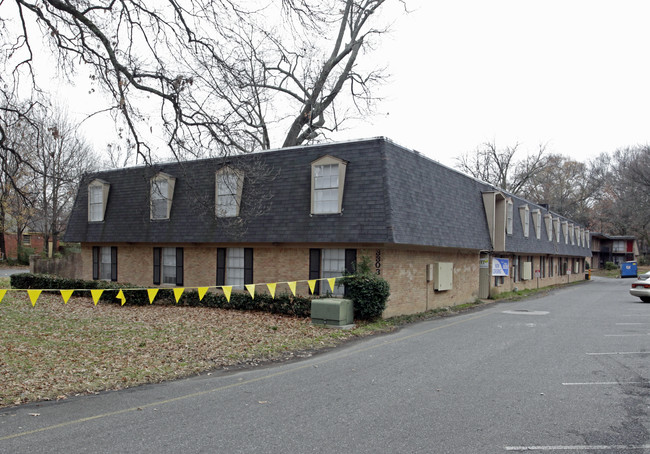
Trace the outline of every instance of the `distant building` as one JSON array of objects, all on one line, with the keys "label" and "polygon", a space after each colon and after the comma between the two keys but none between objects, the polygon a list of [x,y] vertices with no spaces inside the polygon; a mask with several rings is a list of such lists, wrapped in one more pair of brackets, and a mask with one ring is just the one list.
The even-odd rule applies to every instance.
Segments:
[{"label": "distant building", "polygon": [[618,265],[623,262],[630,261],[636,261],[639,257],[639,251],[637,239],[633,236],[622,236],[608,235],[601,233],[592,233],[591,247],[592,253],[592,267],[601,269],[605,267],[605,262],[612,262]]}]

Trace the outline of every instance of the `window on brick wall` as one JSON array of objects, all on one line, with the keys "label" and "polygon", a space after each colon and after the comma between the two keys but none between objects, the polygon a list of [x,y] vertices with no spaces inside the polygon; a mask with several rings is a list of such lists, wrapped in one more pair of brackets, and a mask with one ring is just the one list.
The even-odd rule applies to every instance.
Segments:
[{"label": "window on brick wall", "polygon": [[245,285],[253,283],[253,248],[217,248],[217,268],[216,285],[220,286],[227,285],[239,289],[243,289]]},{"label": "window on brick wall", "polygon": [[104,247],[94,246],[92,250],[93,268],[93,280],[104,280],[117,281],[117,247],[105,246]]},{"label": "window on brick wall", "polygon": [[[356,265],[357,249],[310,249],[309,272],[309,279],[325,279],[342,276],[354,272]],[[325,294],[330,293],[336,296],[341,296],[345,294],[344,286],[339,284],[337,280],[334,290],[330,288],[327,282],[322,283],[318,282],[314,292],[316,294]]]},{"label": "window on brick wall", "polygon": [[153,282],[155,286],[161,284],[182,286],[184,279],[184,251],[182,247],[155,247],[153,250]]}]

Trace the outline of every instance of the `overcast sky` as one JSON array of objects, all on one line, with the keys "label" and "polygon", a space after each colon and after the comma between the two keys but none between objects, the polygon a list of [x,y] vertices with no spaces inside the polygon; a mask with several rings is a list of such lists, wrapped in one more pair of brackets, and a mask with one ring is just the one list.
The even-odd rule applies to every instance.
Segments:
[{"label": "overcast sky", "polygon": [[[650,0],[603,1],[599,0],[457,0],[451,1],[407,0],[411,15],[397,15],[392,34],[383,37],[381,48],[372,58],[380,65],[387,64],[392,77],[380,94],[386,99],[378,105],[376,115],[367,122],[333,136],[337,140],[384,136],[450,166],[455,166],[455,157],[474,150],[485,141],[494,141],[499,148],[520,143],[521,152],[536,150],[542,142],[550,152],[566,155],[580,161],[627,146],[650,143]],[[99,152],[104,150],[97,127],[108,131],[105,120],[88,121],[91,138]],[[92,108],[70,106],[71,113]]]},{"label": "overcast sky", "polygon": [[392,82],[384,88],[385,101],[380,106],[373,122],[345,132],[346,137],[386,136],[403,145],[417,150],[441,162],[454,166],[454,156],[476,149],[482,142],[495,141],[499,148],[521,142],[521,149],[534,151],[540,143],[546,143],[549,151],[585,161],[603,152],[650,142],[650,1],[550,0],[539,1],[515,0],[457,0],[451,1],[409,0],[408,4],[415,12],[399,20],[391,37],[384,39],[381,55],[389,57]]}]

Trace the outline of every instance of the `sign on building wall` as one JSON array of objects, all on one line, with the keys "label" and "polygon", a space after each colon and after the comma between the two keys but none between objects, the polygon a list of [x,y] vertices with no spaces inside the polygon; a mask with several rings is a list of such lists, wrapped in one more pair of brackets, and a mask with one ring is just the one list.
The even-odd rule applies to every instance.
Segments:
[{"label": "sign on building wall", "polygon": [[483,269],[484,268],[489,268],[489,258],[485,257],[487,258],[480,258],[479,264],[479,268]]},{"label": "sign on building wall", "polygon": [[509,276],[509,259],[505,258],[492,258],[492,276]]}]

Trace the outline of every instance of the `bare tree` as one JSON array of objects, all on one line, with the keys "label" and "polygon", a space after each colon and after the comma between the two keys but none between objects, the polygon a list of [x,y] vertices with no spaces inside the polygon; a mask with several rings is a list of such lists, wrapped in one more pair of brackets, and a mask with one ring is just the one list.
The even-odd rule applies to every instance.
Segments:
[{"label": "bare tree", "polygon": [[[17,126],[9,130],[21,140],[11,140],[22,160],[14,166],[13,173],[13,185],[7,185],[7,199],[6,212],[14,222],[19,240],[22,233],[27,226],[44,234],[45,245],[49,241],[56,242],[58,236],[65,226],[82,174],[92,169],[96,160],[86,142],[79,134],[75,125],[70,122],[65,111],[56,107],[42,105],[33,111],[31,118],[39,121],[22,130]],[[5,178],[12,174],[8,167],[3,174]]]},{"label": "bare tree", "polygon": [[[283,146],[297,145],[313,140],[319,131],[337,128],[344,117],[335,111],[335,100],[346,90],[348,100],[366,102],[372,100],[372,88],[382,77],[380,72],[358,70],[357,59],[384,29],[371,24],[385,0],[283,0],[276,9],[274,3],[256,8],[228,0],[173,0],[155,3],[144,0],[101,1],[31,0],[4,0],[0,5],[0,28],[5,71],[0,73],[0,83],[5,86],[0,109],[31,121],[31,109],[15,109],[18,93],[40,91],[36,68],[39,55],[34,46],[40,39],[46,39],[61,71],[76,78],[80,71],[88,71],[95,82],[113,101],[105,108],[125,122],[129,145],[144,162],[151,162],[159,137],[180,160],[185,154],[200,155],[270,148],[272,139],[271,129],[284,131]],[[0,146],[13,153],[5,139],[7,125],[0,122]],[[157,120],[147,115],[157,109]]]},{"label": "bare tree", "polygon": [[500,149],[498,149],[494,141],[485,143],[472,153],[467,153],[457,158],[457,168],[462,171],[476,178],[491,184],[511,193],[518,194],[526,183],[541,171],[546,166],[545,145],[540,145],[537,151],[529,154],[522,160],[517,161],[515,157],[520,147],[520,143]]},{"label": "bare tree", "polygon": [[591,215],[591,209],[596,201],[601,197],[602,192],[608,170],[606,155],[601,156],[588,163],[579,162],[558,154],[546,156],[546,165],[533,175],[519,190],[520,195],[534,202],[548,204],[551,210],[585,225],[589,223]]}]

